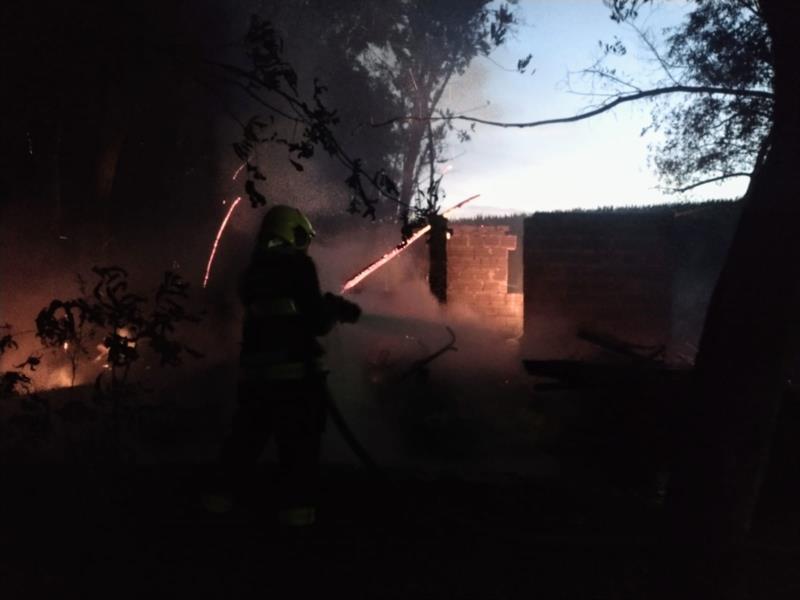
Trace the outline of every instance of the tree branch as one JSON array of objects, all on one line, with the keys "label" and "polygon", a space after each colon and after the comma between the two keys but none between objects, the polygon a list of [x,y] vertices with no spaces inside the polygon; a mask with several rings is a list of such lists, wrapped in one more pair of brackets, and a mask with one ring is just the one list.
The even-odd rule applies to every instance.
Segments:
[{"label": "tree branch", "polygon": [[303,122],[300,118],[292,116],[285,111],[268,102],[264,97],[257,93],[251,88],[243,83],[235,79],[225,77],[221,77],[221,80],[229,84],[239,88],[248,96],[263,107],[276,114],[292,122],[299,123]]},{"label": "tree branch", "polygon": [[[307,104],[299,98],[291,95],[276,86],[271,87],[251,73],[236,66],[204,59],[204,63],[221,69],[225,72],[232,73],[229,77],[222,74],[215,75],[223,81],[239,88],[254,101],[276,114],[293,123],[302,125],[307,128],[314,126],[316,117],[313,111]],[[362,177],[378,192],[379,196],[390,200],[402,206],[408,205],[400,199],[388,193],[378,180],[379,174],[371,175],[362,168],[360,162],[349,155],[331,132],[327,124],[323,124],[320,129],[321,135],[328,134],[324,141],[320,142],[331,157],[350,170],[351,174],[358,177]],[[278,108],[245,82],[250,83],[254,82],[271,94],[285,101],[287,105],[286,109]],[[365,204],[370,203],[364,198]]]},{"label": "tree branch", "polygon": [[705,86],[691,86],[680,85],[652,89],[630,94],[621,95],[612,101],[605,103],[593,110],[573,116],[535,121],[525,122],[504,122],[494,121],[460,115],[436,117],[421,117],[409,116],[395,117],[373,125],[373,127],[381,127],[404,121],[435,120],[459,120],[505,128],[531,128],[545,125],[575,122],[591,118],[608,111],[623,103],[669,94],[678,93],[718,94],[744,96],[745,97],[774,98],[774,93],[766,91],[745,89],[739,90],[728,88]]},{"label": "tree branch", "polygon": [[633,21],[627,23],[645,44],[656,59],[662,69],[669,79],[675,85],[681,85],[677,78],[673,76],[671,69],[674,65],[669,65],[660,53],[652,40],[648,37],[647,32],[640,29]]},{"label": "tree branch", "polygon": [[699,181],[695,183],[679,188],[672,188],[665,191],[673,193],[682,193],[703,185],[720,181],[731,178],[740,177],[751,177],[753,173],[741,172],[734,172],[725,174],[715,177]]},{"label": "tree branch", "polygon": [[757,155],[755,160],[754,167],[754,172],[762,167],[767,155],[771,148],[774,130],[771,127],[766,136],[763,140],[761,144]]},{"label": "tree branch", "polygon": [[[591,67],[580,72],[582,74],[595,76],[601,79],[606,79],[619,84],[633,90],[631,93],[638,93],[644,90],[641,88],[609,72],[604,71],[600,68]],[[621,92],[619,91],[603,95],[611,96],[619,96]],[[588,92],[586,93],[581,93],[581,95],[598,95],[593,92]]]}]

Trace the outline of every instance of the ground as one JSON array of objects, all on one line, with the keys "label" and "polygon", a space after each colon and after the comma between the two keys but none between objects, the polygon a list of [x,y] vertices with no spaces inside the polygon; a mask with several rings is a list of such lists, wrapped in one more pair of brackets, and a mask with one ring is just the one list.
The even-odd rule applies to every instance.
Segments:
[{"label": "ground", "polygon": [[[252,501],[224,517],[204,513],[198,506],[199,495],[211,474],[206,467],[5,467],[2,503],[3,527],[0,564],[3,598],[139,598],[151,594],[236,598],[258,594],[305,597],[317,592],[367,598],[629,598],[653,598],[665,556],[658,543],[662,509],[630,497],[589,492],[554,481],[549,485],[522,479],[480,484],[452,478],[423,479],[410,472],[388,472],[378,479],[355,467],[325,465],[319,523],[304,535],[292,535],[273,524],[268,502]],[[800,576],[795,568],[800,550],[786,544],[797,532],[769,532],[770,519],[763,519],[746,556],[747,571],[737,588],[752,591],[741,598],[796,598],[800,588]]]},{"label": "ground", "polygon": [[[800,520],[795,427],[780,433],[751,539],[743,553],[684,569],[693,548],[671,548],[663,543],[666,524],[662,484],[647,477],[645,454],[632,445],[643,441],[621,435],[619,405],[610,418],[593,396],[591,421],[603,424],[601,445],[590,430],[570,434],[569,418],[581,407],[565,408],[564,399],[534,402],[538,416],[526,426],[559,422],[559,428],[526,447],[506,430],[476,435],[475,421],[486,420],[481,412],[449,418],[447,413],[402,413],[404,430],[427,443],[413,447],[414,461],[382,463],[378,474],[335,458],[347,455],[346,448],[330,447],[323,465],[319,520],[313,529],[297,536],[275,525],[269,483],[274,467],[268,455],[255,479],[260,484],[229,516],[205,513],[200,497],[217,478],[213,461],[221,432],[218,406],[196,411],[188,394],[186,405],[164,403],[156,413],[143,412],[137,422],[141,453],[98,461],[108,440],[86,432],[107,430],[101,420],[89,418],[76,407],[50,408],[55,430],[48,432],[37,412],[28,420],[9,422],[0,430],[0,476],[0,598],[11,600],[26,598],[137,598],[157,594],[235,598],[256,595],[301,598],[324,593],[359,598],[461,598],[630,599],[703,598],[793,600],[800,597]],[[800,406],[796,401],[781,422],[797,424]],[[519,421],[528,399],[509,414]],[[374,440],[363,440],[370,449],[380,449]],[[613,404],[615,397],[605,394],[601,402]]]}]

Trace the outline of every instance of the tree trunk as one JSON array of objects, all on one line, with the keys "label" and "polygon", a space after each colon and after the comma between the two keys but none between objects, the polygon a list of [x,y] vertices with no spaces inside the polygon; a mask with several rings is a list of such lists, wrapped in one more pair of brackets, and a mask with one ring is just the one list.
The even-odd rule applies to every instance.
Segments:
[{"label": "tree trunk", "polygon": [[800,75],[794,63],[800,29],[800,7],[796,3],[762,0],[762,6],[773,44],[775,102],[771,148],[762,167],[754,174],[746,195],[741,219],[710,303],[696,363],[694,384],[681,446],[683,454],[674,474],[671,513],[674,519],[672,531],[692,548],[716,553],[723,548],[737,548],[750,529],[769,452],[770,443],[784,390],[786,357],[791,343],[789,325],[797,310],[798,272],[800,268],[800,205],[797,198],[800,151]]},{"label": "tree trunk", "polygon": [[446,218],[439,215],[430,215],[429,220],[431,229],[428,241],[429,247],[429,289],[440,304],[445,304],[447,300],[447,246],[448,222]]},{"label": "tree trunk", "polygon": [[419,157],[425,130],[425,125],[423,121],[410,121],[403,161],[402,178],[400,192],[400,199],[401,221],[405,223],[407,220],[409,212],[414,196],[414,189],[417,183],[415,175],[417,162]]}]

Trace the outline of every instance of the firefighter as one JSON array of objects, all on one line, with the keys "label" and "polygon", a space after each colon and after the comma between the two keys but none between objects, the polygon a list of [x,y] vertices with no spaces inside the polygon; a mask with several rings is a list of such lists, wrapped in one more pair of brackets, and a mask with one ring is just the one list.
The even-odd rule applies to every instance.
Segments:
[{"label": "firefighter", "polygon": [[[240,295],[245,311],[242,335],[238,397],[239,406],[233,421],[232,432],[222,450],[223,468],[235,490],[242,491],[252,477],[255,465],[269,439],[274,436],[277,448],[279,471],[276,488],[280,523],[290,526],[313,525],[315,518],[315,491],[318,475],[321,435],[324,428],[328,394],[325,369],[322,362],[323,349],[317,338],[328,333],[337,322],[356,323],[361,313],[359,306],[333,294],[321,294],[316,268],[307,251],[315,233],[308,219],[298,209],[288,206],[273,206],[263,220],[251,261],[241,281]],[[206,508],[216,512],[224,512],[231,508],[230,496],[217,496],[206,499]]]}]

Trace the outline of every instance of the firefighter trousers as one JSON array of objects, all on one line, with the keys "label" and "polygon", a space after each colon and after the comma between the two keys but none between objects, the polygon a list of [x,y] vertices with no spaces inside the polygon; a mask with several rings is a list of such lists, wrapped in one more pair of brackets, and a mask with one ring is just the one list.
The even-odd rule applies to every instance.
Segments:
[{"label": "firefighter trousers", "polygon": [[270,439],[275,439],[279,469],[274,488],[269,492],[279,509],[316,506],[321,439],[325,424],[328,390],[324,375],[295,380],[265,380],[255,381],[245,378],[239,383],[238,396],[239,405],[233,421],[231,434],[223,446],[222,457],[223,468],[234,491],[242,494],[257,487],[254,481],[256,464]]}]

